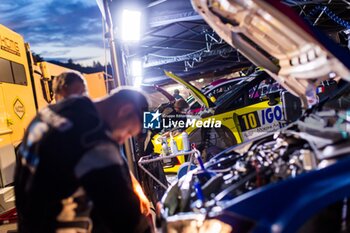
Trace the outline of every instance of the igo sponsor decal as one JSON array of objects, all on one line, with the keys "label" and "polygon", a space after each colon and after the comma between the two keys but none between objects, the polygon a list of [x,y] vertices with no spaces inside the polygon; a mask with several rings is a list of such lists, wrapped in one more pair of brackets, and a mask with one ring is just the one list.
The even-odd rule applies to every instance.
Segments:
[{"label": "igo sponsor decal", "polygon": [[265,109],[259,110],[238,116],[239,123],[241,128],[244,139],[251,139],[260,135],[266,132],[270,132],[279,129],[280,127],[279,121],[283,120],[283,115],[282,111],[281,106],[278,105],[273,107]]},{"label": "igo sponsor decal", "polygon": [[261,111],[262,121],[263,126],[266,123],[271,123],[276,120],[277,121],[278,121],[282,120],[283,116],[281,107],[279,106],[277,106],[273,108],[269,108]]},{"label": "igo sponsor decal", "polygon": [[162,117],[158,110],[157,112],[144,112],[144,123],[143,125],[145,129],[149,129],[180,128],[186,128],[190,127],[199,128],[220,128],[222,124],[221,121],[214,119],[216,118],[211,118],[201,119],[195,116],[179,115],[170,115]]}]

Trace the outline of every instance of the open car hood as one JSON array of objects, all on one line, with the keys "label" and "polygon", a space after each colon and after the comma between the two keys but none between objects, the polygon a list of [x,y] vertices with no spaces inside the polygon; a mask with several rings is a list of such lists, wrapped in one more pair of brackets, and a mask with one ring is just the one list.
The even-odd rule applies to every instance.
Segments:
[{"label": "open car hood", "polygon": [[148,89],[152,91],[157,91],[159,92],[169,100],[169,102],[171,102],[175,101],[175,98],[168,92],[164,89],[159,86],[154,84],[155,85],[149,85],[143,84],[142,83],[141,88],[146,90]]},{"label": "open car hood", "polygon": [[222,38],[229,44],[237,49],[256,65],[262,67],[285,88],[292,93],[300,97],[305,108],[308,106],[307,99],[307,92],[311,89],[315,90],[316,86],[323,80],[327,79],[331,73],[350,81],[350,57],[347,52],[339,48],[329,39],[307,24],[290,8],[274,0],[192,0],[193,6],[205,20],[216,32]]},{"label": "open car hood", "polygon": [[174,81],[181,85],[185,86],[191,93],[192,95],[201,105],[206,107],[207,108],[215,107],[215,104],[204,94],[198,89],[194,86],[188,82],[182,79],[171,72],[165,71],[164,71],[166,75]]}]

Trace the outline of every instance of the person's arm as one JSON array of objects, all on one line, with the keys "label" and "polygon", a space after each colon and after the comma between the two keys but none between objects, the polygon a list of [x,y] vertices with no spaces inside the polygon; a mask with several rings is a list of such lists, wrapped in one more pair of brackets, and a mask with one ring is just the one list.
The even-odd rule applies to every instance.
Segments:
[{"label": "person's arm", "polygon": [[140,211],[140,203],[137,197],[133,191],[129,172],[121,156],[117,147],[111,143],[105,143],[99,145],[85,153],[75,168],[75,172],[87,194],[93,200],[95,214],[99,216],[106,228],[113,232],[149,232],[149,226],[146,220]]}]

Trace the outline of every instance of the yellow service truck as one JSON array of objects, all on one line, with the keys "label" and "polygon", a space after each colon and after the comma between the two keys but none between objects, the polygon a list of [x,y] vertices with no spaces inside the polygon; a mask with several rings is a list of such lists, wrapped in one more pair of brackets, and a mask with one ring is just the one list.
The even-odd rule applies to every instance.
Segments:
[{"label": "yellow service truck", "polygon": [[[49,103],[52,103],[53,99],[53,95],[51,87],[52,81],[55,77],[63,72],[70,71],[74,71],[74,70],[61,66],[49,62],[40,62],[32,66],[34,70],[34,78],[35,92],[37,95],[37,101],[39,110],[44,107]],[[97,99],[105,96],[107,93],[106,83],[104,77],[104,72],[98,72],[94,73],[88,74],[83,74],[86,81],[88,94],[91,99]]]},{"label": "yellow service truck", "polygon": [[[29,45],[25,43],[23,37],[3,25],[0,25],[0,188],[13,183],[13,176],[16,158],[15,153],[15,149],[21,142],[22,138],[27,126],[38,111],[42,108],[53,102],[53,95],[51,87],[51,82],[54,76],[69,69],[46,62],[42,62],[34,64],[30,50]],[[104,79],[100,74],[95,74],[96,78],[94,80],[94,73],[87,78],[88,90],[94,94],[93,98],[101,97],[107,94]],[[98,87],[97,91],[92,88]]]}]

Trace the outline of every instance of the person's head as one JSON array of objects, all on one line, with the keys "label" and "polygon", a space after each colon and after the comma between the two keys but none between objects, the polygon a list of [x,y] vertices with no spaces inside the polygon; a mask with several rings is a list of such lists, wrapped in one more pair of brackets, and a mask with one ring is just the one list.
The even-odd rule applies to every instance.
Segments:
[{"label": "person's head", "polygon": [[86,84],[83,76],[77,72],[71,71],[67,72],[64,72],[54,78],[53,83],[53,89],[55,100],[58,101],[70,97],[68,96],[77,95],[85,95],[87,90],[86,89]]},{"label": "person's head", "polygon": [[148,111],[149,102],[145,95],[140,91],[130,87],[124,87],[113,90],[109,96],[104,98],[99,101],[95,102],[96,107],[101,117],[111,130],[113,139],[120,145],[126,142],[126,140],[134,136],[137,136],[141,131],[143,123],[143,115],[144,111]]},{"label": "person's head", "polygon": [[180,93],[181,92],[177,89],[174,90],[174,95],[179,95]]},{"label": "person's head", "polygon": [[180,100],[176,100],[176,102],[174,104],[174,108],[176,112],[181,113],[185,112],[187,108],[188,109],[189,108],[189,104],[183,99],[178,99]]}]

